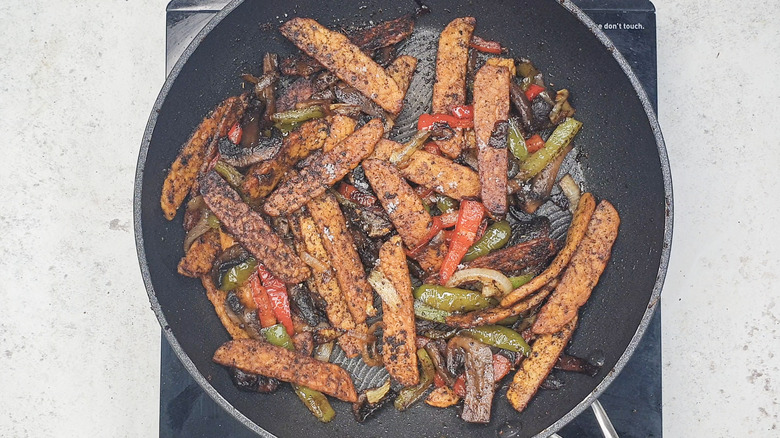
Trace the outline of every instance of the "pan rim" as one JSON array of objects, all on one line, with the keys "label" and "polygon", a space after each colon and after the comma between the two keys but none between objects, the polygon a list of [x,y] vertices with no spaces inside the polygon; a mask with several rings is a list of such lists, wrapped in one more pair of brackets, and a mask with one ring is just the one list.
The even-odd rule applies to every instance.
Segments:
[{"label": "pan rim", "polygon": [[[644,110],[655,139],[660,161],[664,190],[665,214],[663,240],[658,271],[648,306],[630,342],[612,369],[590,394],[550,426],[538,433],[535,437],[545,437],[559,430],[591,405],[616,378],[628,362],[645,332],[658,305],[668,268],[671,250],[673,222],[673,197],[671,172],[668,155],[657,117],[650,101],[638,78],[624,57],[595,22],[570,0],[557,0],[559,4],[586,26],[610,53],[628,78]],[[166,338],[174,352],[185,368],[202,389],[224,409],[248,428],[263,437],[274,437],[237,409],[214,388],[200,372],[181,346],[169,326],[155,293],[144,247],[141,200],[143,176],[150,143],[160,110],[173,84],[190,57],[207,35],[244,0],[232,0],[202,28],[180,56],[165,81],[153,105],[144,133],[137,162],[134,185],[133,214],[136,249],[142,277],[150,303]]]}]

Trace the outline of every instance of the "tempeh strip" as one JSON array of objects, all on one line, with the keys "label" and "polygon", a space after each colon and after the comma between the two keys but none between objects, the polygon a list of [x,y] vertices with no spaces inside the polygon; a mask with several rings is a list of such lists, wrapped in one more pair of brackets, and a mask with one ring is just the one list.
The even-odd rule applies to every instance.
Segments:
[{"label": "tempeh strip", "polygon": [[204,200],[211,211],[215,214],[227,231],[241,243],[257,260],[265,265],[269,271],[286,283],[298,283],[306,279],[310,274],[309,269],[287,244],[273,231],[260,214],[251,209],[216,171],[211,171],[200,180],[200,190]]},{"label": "tempeh strip", "polygon": [[213,261],[217,256],[221,250],[220,239],[220,234],[215,230],[209,230],[194,241],[189,249],[179,263],[177,267],[178,273],[185,276],[196,278],[211,271]]},{"label": "tempeh strip", "polygon": [[507,398],[511,404],[518,412],[522,412],[552,369],[571,337],[578,321],[576,315],[562,330],[553,334],[547,334],[537,338],[533,343],[530,356],[523,361],[520,368],[515,374],[507,392]]},{"label": "tempeh strip", "polygon": [[430,188],[439,193],[458,200],[468,197],[480,197],[480,176],[467,166],[460,165],[447,158],[430,153],[426,151],[420,150],[411,155],[407,163],[400,171],[405,178],[417,184]]},{"label": "tempeh strip", "polygon": [[501,300],[501,306],[508,307],[532,293],[554,278],[558,277],[563,270],[568,264],[574,252],[584,236],[595,207],[595,200],[592,194],[586,192],[581,197],[568,230],[565,244],[548,267],[541,273],[529,282],[513,291]]},{"label": "tempeh strip", "polygon": [[477,311],[470,312],[465,314],[448,316],[446,319],[447,324],[455,327],[464,328],[470,328],[479,326],[496,324],[501,321],[507,318],[519,315],[541,304],[553,290],[558,281],[554,280],[544,286],[533,295],[517,303],[511,307],[498,307]]},{"label": "tempeh strip", "polygon": [[255,164],[249,169],[242,185],[242,191],[253,199],[259,199],[267,196],[277,185],[296,162],[308,156],[314,151],[324,146],[328,137],[328,123],[323,119],[315,119],[304,123],[284,139],[282,147],[273,159]]},{"label": "tempeh strip", "polygon": [[405,255],[400,237],[395,235],[380,248],[378,270],[390,281],[397,295],[399,306],[383,300],[383,320],[384,324],[383,341],[383,359],[384,365],[392,377],[404,386],[416,385],[419,381],[419,374],[417,366],[415,316],[414,318],[412,287]]},{"label": "tempeh strip", "polygon": [[312,218],[316,224],[332,266],[335,271],[338,283],[354,320],[357,324],[365,322],[367,316],[372,316],[376,314],[376,310],[373,306],[373,296],[371,286],[367,281],[364,273],[364,269],[353,239],[347,228],[345,219],[337,201],[329,192],[310,201],[307,205]]},{"label": "tempeh strip", "polygon": [[229,334],[234,339],[245,339],[249,338],[249,334],[245,331],[228,316],[225,307],[225,301],[227,297],[227,291],[218,290],[217,288],[208,274],[200,277],[202,284],[206,291],[206,295],[210,302],[211,302],[220,321]]},{"label": "tempeh strip", "polygon": [[330,132],[322,148],[322,152],[328,152],[334,148],[339,143],[353,133],[357,125],[357,121],[349,117],[342,115],[336,114],[329,118],[330,120]]},{"label": "tempeh strip", "polygon": [[345,139],[328,152],[323,154],[319,160],[312,163],[301,170],[300,174],[285,181],[269,196],[264,206],[265,212],[272,216],[277,216],[290,213],[297,210],[310,200],[322,194],[331,186],[360,164],[363,159],[372,153],[375,145],[384,133],[384,128],[380,119],[373,119]]},{"label": "tempeh strip", "polygon": [[405,96],[412,79],[418,62],[417,58],[407,55],[401,55],[394,60],[386,70],[388,74],[397,84],[404,96]]},{"label": "tempeh strip", "polygon": [[357,401],[357,394],[353,383],[348,373],[337,365],[321,361],[265,342],[252,339],[242,339],[227,342],[218,348],[213,357],[214,361],[224,366],[233,367],[249,373],[262,375],[305,386],[332,396],[344,401],[353,402]]},{"label": "tempeh strip", "polygon": [[223,120],[229,114],[233,114],[232,118],[238,119],[240,115],[237,110],[245,105],[245,100],[243,96],[235,96],[227,99],[214,109],[212,113],[204,119],[190,138],[184,145],[172,165],[163,183],[161,198],[161,207],[167,220],[172,220],[181,204],[186,197],[196,180],[199,171],[204,161],[206,149],[210,140],[214,135],[218,135],[217,130],[220,125],[228,125]]},{"label": "tempeh strip", "polygon": [[368,159],[363,162],[363,168],[367,177],[379,200],[399,234],[408,248],[416,248],[426,236],[432,223],[431,215],[425,209],[421,200],[400,174],[397,168],[388,162],[374,159]]},{"label": "tempeh strip", "polygon": [[510,101],[510,79],[509,70],[505,67],[499,66],[485,65],[475,74],[474,87],[474,127],[477,141],[478,153],[478,164],[481,187],[481,195],[484,206],[495,216],[500,217],[507,213],[507,174],[508,158],[505,140],[496,144],[490,141],[499,122],[508,120]]},{"label": "tempeh strip", "polygon": [[281,33],[307,54],[314,58],[344,81],[357,89],[384,109],[393,114],[399,114],[402,108],[404,95],[396,82],[387,74],[385,70],[364,53],[343,34],[328,29],[312,19],[296,17],[287,22],[280,27]]},{"label": "tempeh strip", "polygon": [[[303,247],[299,248],[299,252],[306,252],[320,262],[327,269],[321,272],[313,272],[312,277],[316,291],[326,303],[325,310],[328,319],[333,326],[342,330],[355,330],[357,326],[351,314],[333,271],[328,255],[314,221],[310,216],[301,216],[297,218],[293,218],[291,222],[294,231],[301,239]],[[352,336],[341,336],[338,340],[340,346],[347,356],[351,358],[359,356],[362,349],[358,339]],[[358,331],[367,333],[367,328]]]},{"label": "tempeh strip", "polygon": [[532,328],[533,332],[537,334],[554,333],[576,316],[578,309],[586,302],[604,270],[610,258],[612,247],[617,237],[620,221],[618,213],[608,201],[602,200],[596,208],[590,221],[585,235],[571,259],[555,291],[539,312],[538,317]]}]

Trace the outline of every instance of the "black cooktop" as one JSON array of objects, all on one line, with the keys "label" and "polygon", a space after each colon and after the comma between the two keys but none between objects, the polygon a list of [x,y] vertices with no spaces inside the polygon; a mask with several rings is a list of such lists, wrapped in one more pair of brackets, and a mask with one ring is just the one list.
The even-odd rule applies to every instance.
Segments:
[{"label": "black cooktop", "polygon": [[[621,373],[599,398],[620,437],[662,437],[662,403],[661,320],[660,306],[656,306],[655,314],[634,354]],[[160,395],[160,437],[225,438],[249,438],[257,436],[215,403],[194,381],[173,352],[164,336],[162,335]],[[572,0],[600,26],[628,61],[642,83],[657,112],[657,64],[655,8],[648,0]],[[171,0],[166,10],[167,43],[166,47],[168,71],[194,36],[228,1],[222,0]],[[585,438],[602,436],[595,418],[590,410],[586,410],[557,433],[564,438]]]}]

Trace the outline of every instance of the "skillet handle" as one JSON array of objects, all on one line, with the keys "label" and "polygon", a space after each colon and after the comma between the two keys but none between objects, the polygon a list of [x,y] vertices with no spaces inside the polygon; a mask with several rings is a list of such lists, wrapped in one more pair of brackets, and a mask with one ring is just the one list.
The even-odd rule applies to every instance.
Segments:
[{"label": "skillet handle", "polygon": [[606,412],[601,404],[597,399],[592,403],[591,407],[598,422],[602,432],[605,438],[619,438],[619,437]]},{"label": "skillet handle", "polygon": [[[606,412],[603,407],[597,399],[592,403],[591,407],[598,422],[601,429],[602,433],[605,438],[620,438],[613,426]],[[554,433],[548,438],[562,438],[559,434]]]}]

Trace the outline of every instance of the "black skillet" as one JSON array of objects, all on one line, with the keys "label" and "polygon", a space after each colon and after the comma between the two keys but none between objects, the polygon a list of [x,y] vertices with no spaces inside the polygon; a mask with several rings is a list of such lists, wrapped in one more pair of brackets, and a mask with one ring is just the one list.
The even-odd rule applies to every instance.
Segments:
[{"label": "black skillet", "polygon": [[[362,425],[353,421],[349,404],[333,401],[338,416],[331,424],[321,424],[310,415],[287,386],[271,396],[238,392],[225,370],[211,361],[212,354],[227,338],[198,280],[182,277],[175,272],[183,241],[181,213],[171,222],[165,220],[158,205],[162,181],[179,148],[205,114],[225,97],[242,92],[241,72],[258,73],[263,52],[293,53],[296,49],[277,33],[278,24],[293,16],[309,16],[334,29],[395,18],[416,8],[411,1],[341,1],[333,4],[311,0],[297,3],[235,0],[214,18],[195,39],[171,72],[153,108],[141,147],[136,176],[134,206],[135,233],[142,274],[152,306],[175,353],[205,391],[246,426],[262,435],[292,436],[491,436],[510,423],[521,436],[547,436],[578,415],[606,388],[627,361],[648,324],[659,297],[669,258],[672,222],[671,181],[665,147],[649,101],[624,59],[594,23],[567,0],[523,0],[480,2],[425,1],[433,12],[418,19],[416,30],[421,47],[406,47],[413,52],[428,43],[435,52],[435,35],[453,18],[469,15],[477,17],[477,35],[504,43],[514,56],[528,56],[557,88],[568,88],[584,127],[576,141],[585,184],[597,197],[610,200],[622,215],[622,224],[610,264],[581,313],[580,324],[567,351],[584,357],[595,351],[603,351],[606,363],[595,378],[577,374],[566,375],[566,386],[556,391],[540,391],[522,415],[514,411],[505,400],[505,386],[496,395],[491,424],[474,426],[460,420],[455,409],[438,410],[421,403],[402,413],[388,407]],[[413,112],[426,108],[425,91],[420,91],[407,105]],[[432,75],[423,73],[418,82],[432,82]]]}]

